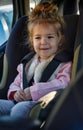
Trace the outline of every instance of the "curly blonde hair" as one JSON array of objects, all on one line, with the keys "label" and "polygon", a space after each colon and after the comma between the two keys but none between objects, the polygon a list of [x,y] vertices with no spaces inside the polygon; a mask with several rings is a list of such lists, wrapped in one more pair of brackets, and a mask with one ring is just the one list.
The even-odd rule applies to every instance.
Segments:
[{"label": "curly blonde hair", "polygon": [[[63,18],[63,17],[58,14],[58,7],[57,6],[53,4],[48,2],[44,2],[44,3],[39,4],[30,12],[28,22],[28,29],[29,33],[30,41],[32,44],[33,29],[36,24],[46,23],[53,24],[58,30],[58,35],[63,33],[64,31],[65,26],[65,22]],[[32,45],[30,45],[31,47],[32,49]]]}]

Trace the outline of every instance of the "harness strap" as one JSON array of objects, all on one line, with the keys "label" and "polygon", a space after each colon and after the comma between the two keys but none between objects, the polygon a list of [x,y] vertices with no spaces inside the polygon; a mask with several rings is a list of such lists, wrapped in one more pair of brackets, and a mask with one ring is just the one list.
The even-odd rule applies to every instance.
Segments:
[{"label": "harness strap", "polygon": [[27,81],[26,75],[25,72],[25,67],[27,62],[31,60],[31,59],[34,55],[34,52],[32,52],[27,55],[22,59],[23,67],[23,89],[25,89],[25,88],[30,86],[30,85]]},{"label": "harness strap", "polygon": [[61,61],[54,58],[53,59],[48,65],[44,71],[40,80],[40,82],[44,82],[48,81],[53,72],[57,69],[58,65],[62,62]]},{"label": "harness strap", "polygon": [[[48,80],[52,74],[56,69],[61,62],[61,61],[57,59],[54,57],[53,59],[48,65],[44,71],[40,80],[40,82],[44,82],[48,81]],[[34,54],[32,52],[31,55],[30,53],[28,57],[24,59],[23,66],[23,88],[25,89],[27,87],[31,86],[33,81],[33,76],[30,82],[28,84],[25,72],[25,67],[27,62],[32,58]],[[25,59],[26,59],[26,60],[25,61]]]}]

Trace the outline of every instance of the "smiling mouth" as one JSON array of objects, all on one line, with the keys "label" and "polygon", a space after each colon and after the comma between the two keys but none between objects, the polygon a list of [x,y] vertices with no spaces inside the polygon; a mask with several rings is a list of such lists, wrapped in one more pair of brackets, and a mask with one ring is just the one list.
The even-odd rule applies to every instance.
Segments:
[{"label": "smiling mouth", "polygon": [[40,50],[49,50],[49,48],[40,48]]}]

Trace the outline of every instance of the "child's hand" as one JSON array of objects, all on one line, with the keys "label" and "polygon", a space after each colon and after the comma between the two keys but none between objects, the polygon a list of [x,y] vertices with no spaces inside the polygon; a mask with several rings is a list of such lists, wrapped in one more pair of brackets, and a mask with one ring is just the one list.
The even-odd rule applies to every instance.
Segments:
[{"label": "child's hand", "polygon": [[15,101],[19,102],[22,101],[26,101],[26,97],[24,91],[25,90],[18,90],[14,95],[14,97]]},{"label": "child's hand", "polygon": [[32,99],[30,92],[29,86],[28,88],[24,89],[24,92],[26,96],[27,101],[28,100]]}]

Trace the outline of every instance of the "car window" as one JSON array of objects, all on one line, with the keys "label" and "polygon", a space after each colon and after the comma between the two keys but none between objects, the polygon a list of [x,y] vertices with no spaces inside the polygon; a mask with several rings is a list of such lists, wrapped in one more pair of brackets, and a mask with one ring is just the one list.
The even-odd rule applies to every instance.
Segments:
[{"label": "car window", "polygon": [[11,31],[12,26],[13,14],[13,7],[12,0],[7,1],[7,0],[2,1],[4,0],[0,0],[0,46],[6,41],[7,41],[8,38]]},{"label": "car window", "polygon": [[42,0],[30,0],[30,10],[31,10]]}]

